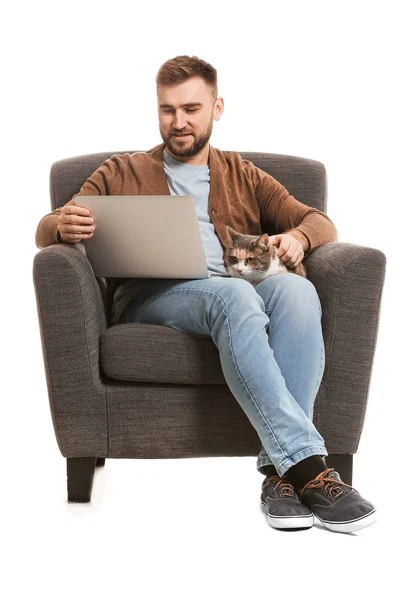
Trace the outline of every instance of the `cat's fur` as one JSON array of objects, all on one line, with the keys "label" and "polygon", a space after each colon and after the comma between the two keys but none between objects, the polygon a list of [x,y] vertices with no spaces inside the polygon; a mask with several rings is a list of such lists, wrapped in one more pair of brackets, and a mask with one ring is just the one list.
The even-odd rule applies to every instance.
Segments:
[{"label": "cat's fur", "polygon": [[257,236],[246,234],[242,234],[227,226],[227,234],[229,241],[229,246],[226,250],[223,257],[224,263],[229,276],[245,279],[254,285],[273,275],[290,272],[306,277],[306,270],[302,262],[295,269],[287,268],[278,255],[278,248],[269,244],[269,237],[267,233]]}]

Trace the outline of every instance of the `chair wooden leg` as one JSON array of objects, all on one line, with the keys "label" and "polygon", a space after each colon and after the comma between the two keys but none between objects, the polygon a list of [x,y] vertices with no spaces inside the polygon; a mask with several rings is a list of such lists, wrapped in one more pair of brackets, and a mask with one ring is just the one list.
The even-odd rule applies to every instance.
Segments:
[{"label": "chair wooden leg", "polygon": [[96,461],[97,461],[96,457],[87,457],[85,458],[67,458],[67,478],[68,502],[85,503],[90,502]]},{"label": "chair wooden leg", "polygon": [[333,468],[339,473],[343,482],[349,484],[347,485],[352,485],[353,467],[353,454],[332,454],[325,457],[325,461],[328,467]]},{"label": "chair wooden leg", "polygon": [[98,457],[96,460],[96,467],[104,466],[105,464],[105,458]]}]

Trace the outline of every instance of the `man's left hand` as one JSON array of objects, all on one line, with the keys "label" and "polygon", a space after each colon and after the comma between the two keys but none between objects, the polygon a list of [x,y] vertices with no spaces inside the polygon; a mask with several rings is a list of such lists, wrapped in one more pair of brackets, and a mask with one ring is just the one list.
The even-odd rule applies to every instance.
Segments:
[{"label": "man's left hand", "polygon": [[304,252],[303,245],[291,235],[287,234],[280,234],[269,236],[269,244],[278,247],[278,256],[287,267],[294,268],[298,266],[302,261],[304,257]]}]

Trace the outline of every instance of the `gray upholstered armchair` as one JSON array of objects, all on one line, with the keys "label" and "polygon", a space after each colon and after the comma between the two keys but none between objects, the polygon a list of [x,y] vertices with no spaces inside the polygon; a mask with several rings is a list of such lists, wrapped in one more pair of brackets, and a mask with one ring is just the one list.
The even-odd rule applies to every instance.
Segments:
[{"label": "gray upholstered armchair", "polygon": [[[221,368],[218,351],[211,339],[192,336],[165,326],[131,323],[111,326],[112,294],[120,280],[95,277],[82,245],[57,244],[41,250],[35,255],[33,273],[50,407],[58,446],[67,461],[68,501],[90,502],[95,467],[104,465],[106,458],[173,458],[223,456],[257,456],[262,446],[258,435],[227,386]],[[357,450],[363,426],[376,341],[386,259],[381,251],[353,244],[337,242],[318,247],[305,260],[309,278],[317,289],[323,309],[323,330],[326,349],[326,368],[315,404],[314,423],[324,438],[330,455],[326,462],[339,470],[345,482],[352,484],[352,459]],[[326,212],[326,175],[324,165],[313,160],[267,153],[241,152],[242,156],[283,183],[298,200]],[[51,166],[50,187],[52,209],[65,204],[112,152],[80,156],[56,162]]]}]

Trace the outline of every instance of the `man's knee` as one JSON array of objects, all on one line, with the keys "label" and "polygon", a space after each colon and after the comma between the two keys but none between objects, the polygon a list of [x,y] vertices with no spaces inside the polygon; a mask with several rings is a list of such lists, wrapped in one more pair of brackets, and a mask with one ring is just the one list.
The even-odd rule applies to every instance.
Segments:
[{"label": "man's knee", "polygon": [[255,288],[251,283],[246,280],[239,278],[223,278],[222,282],[216,289],[217,297],[217,301],[223,304],[227,308],[241,311],[244,313],[249,309],[256,311],[260,311],[264,312],[264,306],[263,299],[256,293]]},{"label": "man's knee", "polygon": [[230,277],[224,278],[217,278],[214,280],[215,288],[218,292],[233,294],[241,293],[242,294],[247,294],[251,291],[255,292],[254,291],[254,287],[251,283],[244,279],[234,277]]},{"label": "man's knee", "polygon": [[305,278],[293,273],[285,273],[278,275],[279,281],[278,285],[288,293],[296,293],[300,292],[312,296],[316,296],[316,289],[313,283],[309,279]]},{"label": "man's knee", "polygon": [[319,297],[315,287],[311,281],[293,273],[285,273],[270,277],[264,281],[269,281],[267,289],[263,289],[265,303],[267,306],[270,302],[277,303],[281,303],[294,306],[298,309],[302,307],[305,309],[313,306],[317,307],[321,310]]}]

